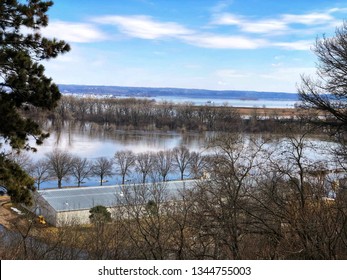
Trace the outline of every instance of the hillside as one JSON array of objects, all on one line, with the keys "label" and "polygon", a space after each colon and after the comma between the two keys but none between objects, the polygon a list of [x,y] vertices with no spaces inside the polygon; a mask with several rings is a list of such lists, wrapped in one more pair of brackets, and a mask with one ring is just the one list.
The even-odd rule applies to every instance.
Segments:
[{"label": "hillside", "polygon": [[160,88],[138,87],[103,86],[79,85],[64,85],[62,84],[58,86],[63,94],[82,94],[105,95],[136,97],[168,97],[197,98],[206,98],[212,100],[216,98],[233,99],[243,99],[248,100],[252,99],[257,100],[257,99],[264,100],[289,100],[298,101],[298,95],[294,93],[274,92],[241,91],[233,90],[225,90],[221,91],[213,90],[195,89],[173,88]]}]

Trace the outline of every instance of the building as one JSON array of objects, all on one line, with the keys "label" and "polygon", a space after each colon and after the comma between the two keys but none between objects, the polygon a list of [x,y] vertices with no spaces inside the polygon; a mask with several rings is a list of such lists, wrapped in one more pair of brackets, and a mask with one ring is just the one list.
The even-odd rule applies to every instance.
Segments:
[{"label": "building", "polygon": [[[186,180],[184,181],[172,181],[153,184],[121,185],[112,186],[82,187],[44,190],[39,190],[34,193],[34,205],[30,210],[36,214],[44,216],[45,220],[52,225],[57,227],[69,224],[89,224],[90,209],[97,205],[101,205],[107,207],[111,213],[113,208],[124,206],[124,203],[135,196],[136,189],[146,189],[150,192],[151,189],[158,188],[165,193],[167,199],[171,199],[173,196],[177,196],[182,190],[191,189],[196,185],[197,180]],[[148,196],[148,201],[150,200],[150,196]],[[127,199],[124,198],[126,194]]]}]

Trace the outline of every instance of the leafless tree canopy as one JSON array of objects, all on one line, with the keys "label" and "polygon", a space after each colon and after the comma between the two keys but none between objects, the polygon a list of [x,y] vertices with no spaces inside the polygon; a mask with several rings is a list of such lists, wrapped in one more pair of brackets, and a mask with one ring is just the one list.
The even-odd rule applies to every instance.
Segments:
[{"label": "leafless tree canopy", "polygon": [[112,159],[108,159],[104,157],[101,157],[97,159],[93,165],[92,170],[92,171],[94,175],[99,177],[100,179],[100,185],[102,186],[105,179],[105,178],[110,177],[114,174],[113,169],[113,164]]},{"label": "leafless tree canopy", "polygon": [[52,152],[47,154],[46,156],[49,163],[50,171],[50,173],[58,179],[58,188],[62,188],[62,180],[68,176],[69,176],[73,165],[73,158],[70,153],[56,149]]},{"label": "leafless tree canopy", "polygon": [[342,26],[336,29],[335,36],[330,38],[323,35],[322,38],[318,38],[314,46],[313,50],[316,55],[318,60],[317,67],[317,78],[313,78],[305,75],[302,76],[301,80],[301,84],[298,90],[300,97],[306,106],[327,112],[337,123],[334,125],[341,125],[345,127],[347,123],[347,111],[346,107],[347,89],[347,22],[344,22]]}]

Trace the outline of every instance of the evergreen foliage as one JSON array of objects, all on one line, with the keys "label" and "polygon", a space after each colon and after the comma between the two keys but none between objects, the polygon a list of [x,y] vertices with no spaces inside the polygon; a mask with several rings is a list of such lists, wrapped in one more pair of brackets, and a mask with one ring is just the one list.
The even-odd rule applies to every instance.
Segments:
[{"label": "evergreen foliage", "polygon": [[8,159],[4,156],[0,154],[0,182],[6,186],[8,193],[11,197],[13,202],[23,203],[27,205],[31,205],[32,203],[30,192],[34,190],[34,180],[25,172],[22,169],[18,164]]},{"label": "evergreen foliage", "polygon": [[[53,1],[29,0],[24,4],[16,0],[0,0],[0,138],[0,144],[7,143],[14,149],[33,149],[28,145],[29,136],[34,137],[37,144],[41,144],[43,140],[50,135],[43,133],[38,124],[32,120],[24,117],[21,110],[30,110],[34,107],[50,110],[56,106],[61,95],[57,86],[49,77],[45,76],[44,67],[39,61],[52,59],[70,50],[69,44],[56,39],[47,39],[41,35],[40,30],[48,25],[47,11],[53,5]],[[21,168],[5,159],[4,151],[2,152],[0,177],[1,183],[8,186],[14,182],[13,178],[3,173],[13,168],[12,173]],[[24,180],[29,187],[30,180]],[[18,193],[13,191],[12,195]],[[14,190],[14,184],[11,188]]]},{"label": "evergreen foliage", "polygon": [[98,205],[90,209],[90,211],[89,211],[91,215],[89,217],[92,223],[108,222],[111,221],[111,214],[107,209],[106,207],[101,205]]}]

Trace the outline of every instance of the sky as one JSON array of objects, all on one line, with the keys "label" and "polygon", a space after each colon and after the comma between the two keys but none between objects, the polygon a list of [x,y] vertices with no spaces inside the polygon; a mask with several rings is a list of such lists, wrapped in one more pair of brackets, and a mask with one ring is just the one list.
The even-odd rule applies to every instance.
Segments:
[{"label": "sky", "polygon": [[41,32],[47,37],[61,39],[68,42],[72,48],[70,52],[50,61],[45,62],[46,72],[58,84],[104,85],[146,87],[167,87],[204,89],[297,92],[301,74],[314,75],[317,61],[312,49],[314,42],[324,34],[331,37],[347,16],[347,1],[331,0],[207,0],[94,0],[54,0],[55,4],[49,10],[49,26]]}]

